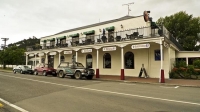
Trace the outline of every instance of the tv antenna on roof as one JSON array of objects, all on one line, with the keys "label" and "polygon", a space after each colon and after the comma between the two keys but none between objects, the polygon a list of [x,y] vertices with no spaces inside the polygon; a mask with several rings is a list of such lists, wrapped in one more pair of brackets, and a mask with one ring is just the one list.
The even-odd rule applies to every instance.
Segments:
[{"label": "tv antenna on roof", "polygon": [[129,15],[129,11],[131,11],[129,7],[129,5],[134,4],[134,2],[130,3],[121,5],[123,6],[126,5],[128,6],[128,17]]}]

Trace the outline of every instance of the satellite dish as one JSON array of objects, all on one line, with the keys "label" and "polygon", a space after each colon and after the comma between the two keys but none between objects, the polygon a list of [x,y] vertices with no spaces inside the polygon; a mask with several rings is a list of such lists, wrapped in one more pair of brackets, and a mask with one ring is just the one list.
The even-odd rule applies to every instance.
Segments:
[{"label": "satellite dish", "polygon": [[149,15],[147,11],[144,11],[143,16],[144,16],[144,20],[145,22],[149,21]]}]

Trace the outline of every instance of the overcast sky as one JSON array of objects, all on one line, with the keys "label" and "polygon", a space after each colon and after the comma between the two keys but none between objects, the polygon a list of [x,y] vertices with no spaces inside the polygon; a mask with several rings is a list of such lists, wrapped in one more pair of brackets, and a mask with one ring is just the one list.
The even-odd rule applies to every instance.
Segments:
[{"label": "overcast sky", "polygon": [[[200,16],[200,0],[0,0],[0,38],[9,38],[8,44],[32,37],[34,36],[38,38],[54,34],[65,30],[83,26],[96,23],[119,18],[128,15],[128,6],[123,6],[121,5],[134,2],[135,3],[129,6],[131,10],[129,16],[137,16],[142,15],[145,10],[151,10],[150,16],[153,17],[153,21],[156,21],[158,18],[168,16],[180,11],[185,11],[189,14],[191,14],[195,17]],[[4,43],[0,40],[0,45]]]}]

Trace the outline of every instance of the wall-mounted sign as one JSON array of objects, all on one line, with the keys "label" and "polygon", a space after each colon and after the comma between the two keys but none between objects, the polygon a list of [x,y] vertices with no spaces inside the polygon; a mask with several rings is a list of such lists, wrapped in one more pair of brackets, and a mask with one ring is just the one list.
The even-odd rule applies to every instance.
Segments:
[{"label": "wall-mounted sign", "polygon": [[64,51],[64,54],[72,54],[72,51]]},{"label": "wall-mounted sign", "polygon": [[50,52],[50,55],[56,55],[58,53],[54,52]]},{"label": "wall-mounted sign", "polygon": [[92,49],[82,49],[81,52],[84,53],[88,53],[92,52]]},{"label": "wall-mounted sign", "polygon": [[132,45],[131,48],[134,49],[149,48],[150,46],[150,44],[148,43],[146,44],[140,44]]},{"label": "wall-mounted sign", "polygon": [[29,54],[29,57],[33,57],[35,55],[33,54]]},{"label": "wall-mounted sign", "polygon": [[104,46],[103,51],[115,51],[116,49],[116,47],[105,47]]},{"label": "wall-mounted sign", "polygon": [[38,56],[44,56],[44,53],[39,53]]}]

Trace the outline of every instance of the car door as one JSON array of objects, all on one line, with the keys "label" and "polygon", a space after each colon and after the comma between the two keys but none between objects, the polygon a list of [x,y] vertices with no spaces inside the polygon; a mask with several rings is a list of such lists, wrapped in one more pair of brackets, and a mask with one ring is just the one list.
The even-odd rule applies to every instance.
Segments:
[{"label": "car door", "polygon": [[66,66],[66,74],[73,74],[71,72],[71,68],[69,63],[67,61]]},{"label": "car door", "polygon": [[67,71],[70,73],[68,74],[74,74],[75,68],[75,64],[73,63],[69,63],[68,66],[67,70],[68,69]]},{"label": "car door", "polygon": [[18,72],[20,73],[21,69],[21,66],[18,66],[17,71]]},{"label": "car door", "polygon": [[16,66],[14,70],[16,71],[14,72],[19,72],[19,66]]},{"label": "car door", "polygon": [[42,73],[44,68],[44,64],[42,63],[41,63],[38,68],[38,73],[41,74]]}]

